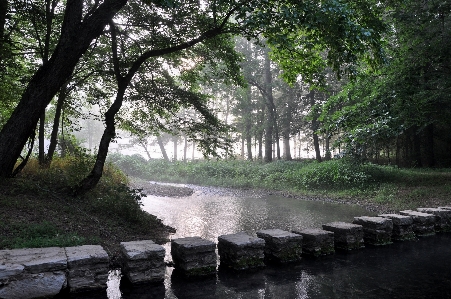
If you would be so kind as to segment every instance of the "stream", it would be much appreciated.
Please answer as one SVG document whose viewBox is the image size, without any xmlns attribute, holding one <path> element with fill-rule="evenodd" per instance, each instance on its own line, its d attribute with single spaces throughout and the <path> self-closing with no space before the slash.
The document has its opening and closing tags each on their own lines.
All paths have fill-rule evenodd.
<svg viewBox="0 0 451 299">
<path fill-rule="evenodd" d="M 271 266 L 252 272 L 235 273 L 219 270 L 216 276 L 204 279 L 184 279 L 172 274 L 173 268 L 167 267 L 164 284 L 153 286 L 144 286 L 132 287 L 124 284 L 119 287 L 120 281 L 118 274 L 111 275 L 106 296 L 110 299 L 141 298 L 165 298 L 169 299 L 194 298 L 380 298 L 451 298 L 451 233 L 442 233 L 435 236 L 422 238 L 417 241 L 397 242 L 391 245 L 378 247 L 368 246 L 364 249 L 348 252 L 337 252 L 333 255 L 314 259 L 304 258 L 300 263 L 280 266 Z M 170 239 L 194 236 L 198 236 L 217 242 L 218 235 L 236 233 L 242 231 L 255 235 L 256 230 L 278 228 L 289 231 L 293 229 L 320 228 L 322 224 L 334 221 L 352 221 L 355 216 L 374 216 L 375 214 L 359 206 L 295 199 L 250 190 L 246 191 L 220 188 L 189 186 L 195 190 L 193 196 L 176 198 L 149 196 L 143 198 L 143 209 L 163 220 L 165 224 L 176 228 L 177 232 Z M 165 244 L 167 262 L 171 262 L 170 243 Z"/>
</svg>

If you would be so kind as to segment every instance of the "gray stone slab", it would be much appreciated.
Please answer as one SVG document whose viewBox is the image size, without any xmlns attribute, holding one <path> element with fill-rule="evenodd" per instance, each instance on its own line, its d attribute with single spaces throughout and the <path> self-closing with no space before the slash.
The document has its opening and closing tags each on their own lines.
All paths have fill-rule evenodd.
<svg viewBox="0 0 451 299">
<path fill-rule="evenodd" d="M 355 224 L 362 225 L 364 234 L 364 240 L 366 244 L 379 245 L 386 245 L 392 243 L 391 238 L 393 227 L 393 223 L 391 219 L 382 217 L 376 217 L 362 216 L 360 217 L 354 217 L 353 223 Z"/>
<path fill-rule="evenodd" d="M 217 260 L 216 249 L 216 245 L 214 242 L 198 237 L 188 237 L 171 240 L 171 254 L 174 262 L 175 268 L 181 270 L 182 273 L 188 276 L 203 276 L 216 273 Z"/>
<path fill-rule="evenodd" d="M 436 219 L 435 220 L 435 230 L 438 231 L 447 232 L 451 231 L 451 210 L 439 208 L 418 208 L 417 211 L 421 212 L 435 215 Z"/>
<path fill-rule="evenodd" d="M 120 245 L 122 253 L 126 259 L 131 261 L 136 260 L 140 260 L 159 259 L 164 258 L 165 254 L 165 250 L 163 246 L 156 244 L 150 240 L 143 240 L 141 241 L 121 242 Z"/>
<path fill-rule="evenodd" d="M 413 224 L 413 220 L 411 216 L 396 214 L 381 214 L 377 216 L 381 217 L 388 218 L 392 220 L 394 226 L 399 225 L 411 225 Z"/>
<path fill-rule="evenodd" d="M 245 269 L 261 267 L 265 266 L 264 261 L 263 263 L 264 255 L 265 241 L 261 238 L 250 236 L 245 233 L 238 233 L 236 234 L 223 235 L 218 237 L 218 250 L 220 257 L 220 261 L 221 265 L 237 270 L 245 270 Z"/>
<path fill-rule="evenodd" d="M 156 244 L 150 240 L 144 240 L 140 241 L 124 242 L 120 243 L 122 255 L 124 259 L 123 268 L 123 272 L 132 284 L 152 282 L 160 282 L 164 280 L 165 268 L 164 260 L 165 254 L 165 250 L 163 246 Z"/>
<path fill-rule="evenodd" d="M 348 250 L 352 250 L 362 248 L 364 248 L 364 242 L 363 235 L 364 237 L 363 228 L 361 225 L 343 222 L 333 222 L 322 225 L 323 229 L 334 232 L 334 240 L 335 248 L 339 249 Z"/>
<path fill-rule="evenodd" d="M 303 237 L 301 235 L 278 229 L 270 229 L 266 230 L 261 230 L 256 233 L 258 237 L 265 240 L 265 258 L 271 261 L 286 263 L 287 262 L 293 262 L 301 260 L 302 250 L 302 241 Z"/>
<path fill-rule="evenodd" d="M 410 216 L 412 217 L 413 221 L 412 229 L 417 236 L 430 236 L 435 234 L 435 224 L 436 218 L 434 215 L 411 210 L 404 210 L 399 212 L 400 214 Z"/>
<path fill-rule="evenodd" d="M 43 298 L 51 298 L 57 295 L 66 285 L 66 273 L 63 271 L 52 271 L 54 272 L 34 273 L 35 274 L 27 273 L 23 274 L 20 278 L 8 280 L 0 284 L 0 298 L 7 299 L 20 299 Z"/>
<path fill-rule="evenodd" d="M 47 248 L 36 248 L 26 249 L 0 250 L 0 298 L 49 298 L 58 294 L 66 285 L 66 280 L 67 258 L 63 248 L 53 247 Z"/>
<path fill-rule="evenodd" d="M 303 236 L 303 255 L 310 256 L 318 257 L 318 256 L 331 254 L 335 252 L 334 245 L 334 232 L 328 231 L 322 229 L 314 228 L 308 228 L 310 229 L 298 230 L 293 230 L 292 232 Z"/>
<path fill-rule="evenodd" d="M 413 231 L 413 219 L 411 216 L 396 214 L 382 214 L 378 216 L 391 219 L 393 223 L 392 238 L 394 240 L 401 241 L 412 240 L 416 238 L 415 234 Z"/>
<path fill-rule="evenodd" d="M 109 266 L 109 257 L 105 250 L 99 245 L 82 245 L 84 246 L 66 247 L 65 249 L 68 260 L 68 285 L 71 292 L 79 292 L 106 288 L 106 283 L 108 278 Z"/>
<path fill-rule="evenodd" d="M 87 265 L 100 264 L 109 264 L 109 257 L 106 251 L 99 245 L 81 245 L 83 246 L 70 247 L 66 247 L 65 249 L 67 257 L 68 267 L 70 269 L 79 267 Z"/>
<path fill-rule="evenodd" d="M 24 266 L 24 272 L 33 273 L 49 272 L 53 271 L 64 270 L 67 268 L 67 258 L 63 248 L 55 247 L 49 247 L 47 248 L 16 249 L 12 250 L 0 250 L 0 260 L 4 264 L 16 264 Z"/>
</svg>

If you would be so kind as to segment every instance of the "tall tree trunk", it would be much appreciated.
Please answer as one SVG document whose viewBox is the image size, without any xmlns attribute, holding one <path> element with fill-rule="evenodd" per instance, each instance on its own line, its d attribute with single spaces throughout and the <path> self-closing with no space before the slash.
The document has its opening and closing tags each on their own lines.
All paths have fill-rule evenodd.
<svg viewBox="0 0 451 299">
<path fill-rule="evenodd" d="M 184 135 L 184 149 L 183 153 L 184 151 L 183 161 L 186 162 L 187 162 L 187 154 L 188 140 L 186 135 Z"/>
<path fill-rule="evenodd" d="M 178 141 L 178 137 L 179 136 L 175 135 L 172 137 L 173 145 L 173 161 L 177 161 L 178 157 L 177 156 L 178 147 L 177 149 Z"/>
<path fill-rule="evenodd" d="M 283 129 L 282 134 L 283 138 L 284 158 L 284 159 L 288 161 L 292 160 L 291 152 L 290 147 L 291 121 L 292 123 L 292 99 L 293 93 L 291 88 L 289 94 L 290 99 L 287 102 L 287 104 L 285 108 L 285 115 L 283 123 Z"/>
<path fill-rule="evenodd" d="M 241 135 L 241 156 L 243 160 L 245 159 L 244 154 L 245 156 L 245 140 L 244 135 Z"/>
<path fill-rule="evenodd" d="M 6 41 L 4 35 L 4 29 L 6 21 L 6 17 L 8 10 L 8 1 L 6 0 L 0 0 L 0 66 L 5 56 L 5 45 Z"/>
<path fill-rule="evenodd" d="M 72 73 L 74 68 L 81 57 L 85 53 L 92 41 L 102 33 L 105 26 L 120 9 L 126 4 L 128 0 L 106 0 L 89 16 L 82 21 L 83 0 L 67 0 L 65 14 L 62 27 L 60 40 L 48 62 L 40 67 L 29 82 L 18 104 L 0 133 L 0 177 L 7 177 L 11 175 L 15 164 L 28 138 L 32 133 L 42 113 L 55 95 Z"/>
<path fill-rule="evenodd" d="M 251 133 L 252 123 L 252 106 L 251 108 L 252 100 L 252 92 L 251 87 L 249 84 L 246 90 L 246 96 L 245 113 L 244 117 L 245 125 L 245 136 L 247 148 L 247 160 L 252 161 L 253 157 L 252 156 L 252 137 Z"/>
<path fill-rule="evenodd" d="M 193 140 L 192 147 L 192 161 L 194 161 L 195 157 L 195 144 Z"/>
<path fill-rule="evenodd" d="M 313 133 L 313 143 L 315 151 L 316 156 L 316 160 L 319 162 L 322 162 L 321 154 L 320 152 L 319 139 L 317 134 L 316 131 L 318 128 L 317 117 L 314 113 L 311 125 Z M 309 94 L 310 100 L 310 107 L 311 105 L 312 109 L 315 104 L 315 93 L 312 89 Z"/>
<path fill-rule="evenodd" d="M 52 131 L 50 141 L 48 152 L 46 158 L 46 165 L 50 167 L 53 157 L 58 141 L 57 137 L 58 137 L 59 124 L 61 120 L 61 116 L 64 102 L 67 95 L 67 89 L 68 83 L 66 82 L 61 88 L 59 94 L 56 107 L 55 114 Z"/>
<path fill-rule="evenodd" d="M 426 141 L 424 145 L 425 149 L 425 153 L 427 165 L 429 167 L 435 167 L 436 162 L 435 164 L 434 145 L 434 126 L 433 124 L 429 124 L 425 129 Z"/>
<path fill-rule="evenodd" d="M 330 149 L 330 139 L 329 134 L 330 133 L 326 132 L 325 141 L 325 160 L 328 161 L 326 160 L 331 160 L 332 157 Z"/>
<path fill-rule="evenodd" d="M 165 161 L 169 161 L 169 159 L 166 151 L 162 140 L 161 138 L 162 137 L 158 135 L 157 138 L 157 142 L 159 146 L 161 152 Z"/>
<path fill-rule="evenodd" d="M 419 129 L 415 126 L 416 127 L 412 128 L 413 142 L 412 164 L 412 166 L 417 167 L 422 167 L 421 152 L 421 141 L 420 136 L 418 130 Z"/>
<path fill-rule="evenodd" d="M 273 96 L 272 91 L 272 75 L 270 67 L 270 61 L 268 51 L 270 51 L 266 47 L 264 54 L 265 62 L 264 64 L 265 92 L 263 95 L 267 101 L 265 101 L 268 113 L 268 118 L 266 122 L 265 129 L 265 153 L 264 162 L 272 162 L 272 157 L 273 149 L 272 151 L 273 141 L 273 132 L 275 121 L 275 112 L 273 108 L 274 104 Z"/>
</svg>

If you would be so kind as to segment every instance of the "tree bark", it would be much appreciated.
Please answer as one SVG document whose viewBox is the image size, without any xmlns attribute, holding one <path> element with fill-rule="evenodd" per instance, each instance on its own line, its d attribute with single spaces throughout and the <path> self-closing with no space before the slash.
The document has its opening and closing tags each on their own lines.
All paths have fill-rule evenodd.
<svg viewBox="0 0 451 299">
<path fill-rule="evenodd" d="M 434 124 L 430 124 L 426 127 L 425 132 L 426 141 L 424 144 L 426 162 L 428 167 L 435 167 L 436 162 L 435 164 L 434 144 Z"/>
<path fill-rule="evenodd" d="M 115 137 L 116 133 L 115 128 L 115 116 L 121 107 L 123 102 L 125 91 L 128 84 L 124 81 L 119 83 L 119 86 L 115 101 L 113 103 L 105 114 L 105 124 L 106 126 L 100 142 L 95 164 L 89 175 L 78 184 L 75 190 L 75 195 L 82 195 L 89 191 L 97 185 L 103 173 L 103 170 L 111 140 Z"/>
<path fill-rule="evenodd" d="M 252 161 L 253 157 L 252 156 L 252 136 L 251 134 L 252 122 L 251 116 L 252 118 L 252 109 L 251 105 L 252 101 L 252 92 L 250 84 L 247 88 L 246 92 L 246 96 L 245 115 L 244 114 L 245 122 L 245 135 L 247 151 L 247 160 Z"/>
<path fill-rule="evenodd" d="M 420 137 L 418 132 L 418 128 L 415 126 L 416 127 L 412 128 L 413 142 L 412 162 L 412 166 L 417 167 L 422 167 L 421 150 L 421 142 Z"/>
<path fill-rule="evenodd" d="M 0 132 L 0 177 L 6 177 L 10 176 L 21 151 L 36 125 L 42 112 L 72 73 L 78 61 L 88 48 L 93 40 L 101 34 L 105 26 L 120 9 L 126 4 L 128 0 L 106 0 L 91 14 L 82 20 L 83 0 L 68 0 L 59 41 L 49 61 L 40 67 L 29 82 L 27 87 L 22 95 L 21 99 L 11 116 Z"/>
<path fill-rule="evenodd" d="M 68 83 L 66 82 L 61 88 L 59 94 L 56 107 L 54 120 L 53 125 L 48 152 L 46 158 L 46 165 L 50 167 L 56 147 L 58 142 L 57 140 L 60 120 L 61 120 L 61 116 L 64 102 L 67 95 L 67 87 Z"/>
<path fill-rule="evenodd" d="M 319 139 L 317 134 L 316 131 L 318 128 L 317 117 L 314 113 L 311 125 L 312 126 L 313 136 L 313 142 L 316 156 L 316 160 L 319 162 L 322 162 L 321 154 L 320 152 Z M 313 90 L 309 93 L 310 101 L 310 107 L 311 105 L 312 109 L 315 104 L 315 93 Z"/>
<path fill-rule="evenodd" d="M 0 0 L 0 64 L 1 64 L 5 56 L 5 45 L 6 41 L 4 35 L 4 29 L 6 21 L 6 17 L 8 10 L 8 1 L 6 0 Z"/>
<path fill-rule="evenodd" d="M 285 117 L 283 123 L 283 128 L 282 132 L 283 140 L 284 155 L 284 159 L 288 161 L 292 160 L 291 152 L 290 147 L 290 135 L 291 131 L 292 113 L 291 114 L 292 106 L 292 99 L 289 99 L 285 108 Z M 290 88 L 289 96 L 292 97 L 292 92 Z"/>
<path fill-rule="evenodd" d="M 162 154 L 165 161 L 169 161 L 169 159 L 166 151 L 162 140 L 161 137 L 162 136 L 157 136 L 157 142 L 160 148 L 160 150 Z"/>
<path fill-rule="evenodd" d="M 178 135 L 177 137 L 176 135 L 172 137 L 173 145 L 173 161 L 177 161 L 177 153 Z"/>
<path fill-rule="evenodd" d="M 265 131 L 265 153 L 264 162 L 272 162 L 272 156 L 273 152 L 272 148 L 273 144 L 273 132 L 275 121 L 275 112 L 273 108 L 274 104 L 273 105 L 272 82 L 272 75 L 270 67 L 270 61 L 267 48 L 265 48 L 265 59 L 264 70 L 265 86 L 264 86 L 266 94 L 263 94 L 266 100 L 265 101 L 268 113 L 268 118 L 266 122 Z"/>
</svg>

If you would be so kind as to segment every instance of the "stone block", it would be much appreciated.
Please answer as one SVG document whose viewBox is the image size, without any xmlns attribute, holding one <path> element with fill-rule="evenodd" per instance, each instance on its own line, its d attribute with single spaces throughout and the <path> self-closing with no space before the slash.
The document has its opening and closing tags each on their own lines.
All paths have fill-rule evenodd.
<svg viewBox="0 0 451 299">
<path fill-rule="evenodd" d="M 203 276 L 216 273 L 217 257 L 215 250 L 217 245 L 213 242 L 199 237 L 188 237 L 171 240 L 171 254 L 174 262 L 175 268 L 181 270 L 181 272 L 188 276 Z"/>
<path fill-rule="evenodd" d="M 433 208 L 418 208 L 417 211 L 425 213 L 432 214 L 435 216 L 435 230 L 438 232 L 450 232 L 451 230 L 451 209 Z"/>
<path fill-rule="evenodd" d="M 124 242 L 120 243 L 121 251 L 124 260 L 123 265 L 123 272 L 132 284 L 148 282 L 160 282 L 164 281 L 165 269 L 164 259 L 165 255 L 165 250 L 163 246 L 156 244 L 150 240 L 144 240 L 140 241 Z"/>
<path fill-rule="evenodd" d="M 376 217 L 363 216 L 359 217 L 355 217 L 353 223 L 363 226 L 364 240 L 365 244 L 378 245 L 384 245 L 392 243 L 391 238 L 393 227 L 393 223 L 391 219 L 382 217 Z"/>
<path fill-rule="evenodd" d="M 54 297 L 67 285 L 66 272 L 67 264 L 67 260 L 64 248 L 50 247 L 48 248 L 16 249 L 14 250 L 0 250 L 0 298 L 6 298 L 10 299 L 21 298 L 21 299 Z"/>
<path fill-rule="evenodd" d="M 420 212 L 411 210 L 406 210 L 398 212 L 401 213 L 399 214 L 410 216 L 412 217 L 413 223 L 412 228 L 415 234 L 420 237 L 434 235 L 435 233 L 435 217 L 434 215 Z"/>
<path fill-rule="evenodd" d="M 303 236 L 303 255 L 317 257 L 323 255 L 333 254 L 335 252 L 334 245 L 334 232 L 324 230 L 320 229 L 311 228 L 298 231 L 299 230 L 293 230 L 292 232 Z"/>
<path fill-rule="evenodd" d="M 322 226 L 324 230 L 326 230 L 334 232 L 334 240 L 335 248 L 339 249 L 348 250 L 352 250 L 362 248 L 364 248 L 363 229 L 361 225 L 343 222 L 334 222 L 326 224 Z"/>
<path fill-rule="evenodd" d="M 270 261 L 279 262 L 283 263 L 300 261 L 302 253 L 302 235 L 292 233 L 278 229 L 270 229 L 264 230 L 257 231 L 257 237 L 265 240 L 265 258 Z"/>
<path fill-rule="evenodd" d="M 391 219 L 393 223 L 392 239 L 394 240 L 401 241 L 412 240 L 416 238 L 414 233 L 413 230 L 413 218 L 410 216 L 395 214 L 382 214 L 378 216 Z"/>
<path fill-rule="evenodd" d="M 68 247 L 64 248 L 67 256 L 68 274 L 68 284 L 70 292 L 80 292 L 101 289 L 105 289 L 109 270 L 109 257 L 105 250 L 99 245 L 82 245 L 84 246 Z"/>
<path fill-rule="evenodd" d="M 264 261 L 264 255 L 265 241 L 261 238 L 250 236 L 243 232 L 235 234 L 222 235 L 218 237 L 218 252 L 220 256 L 220 261 L 221 265 L 236 270 L 242 270 L 261 267 L 265 266 Z"/>
</svg>

